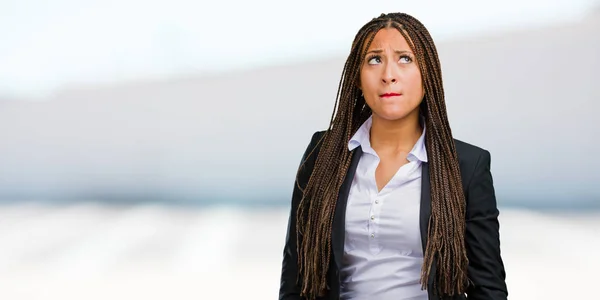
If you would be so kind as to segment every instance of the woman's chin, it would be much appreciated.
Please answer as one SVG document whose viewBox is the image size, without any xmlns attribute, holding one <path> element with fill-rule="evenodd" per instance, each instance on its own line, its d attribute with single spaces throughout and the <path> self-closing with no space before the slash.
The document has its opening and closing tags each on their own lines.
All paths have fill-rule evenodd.
<svg viewBox="0 0 600 300">
<path fill-rule="evenodd" d="M 374 117 L 377 117 L 384 120 L 390 121 L 394 121 L 401 120 L 407 118 L 410 114 L 410 112 L 406 111 L 386 111 L 378 113 L 374 113 Z"/>
</svg>

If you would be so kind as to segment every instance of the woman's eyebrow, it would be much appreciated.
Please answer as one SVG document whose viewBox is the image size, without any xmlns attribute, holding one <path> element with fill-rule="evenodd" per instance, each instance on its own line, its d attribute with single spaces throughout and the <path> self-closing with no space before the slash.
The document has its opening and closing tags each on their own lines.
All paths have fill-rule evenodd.
<svg viewBox="0 0 600 300">
<path fill-rule="evenodd" d="M 395 50 L 394 52 L 397 54 L 406 54 L 404 53 L 412 54 L 412 52 L 407 50 Z M 379 54 L 383 52 L 383 50 L 381 49 L 374 49 L 369 51 L 368 50 L 367 54 L 371 53 L 375 53 Z"/>
</svg>

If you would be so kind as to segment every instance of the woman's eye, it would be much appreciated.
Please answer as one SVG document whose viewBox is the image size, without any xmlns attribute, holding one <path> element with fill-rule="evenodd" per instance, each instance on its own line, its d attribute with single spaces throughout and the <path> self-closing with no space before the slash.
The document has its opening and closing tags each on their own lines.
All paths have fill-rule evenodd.
<svg viewBox="0 0 600 300">
<path fill-rule="evenodd" d="M 371 57 L 368 61 L 369 64 L 374 64 L 381 63 L 381 58 L 378 56 L 373 56 L 375 57 Z"/>
<path fill-rule="evenodd" d="M 411 57 L 407 55 L 404 55 L 400 57 L 400 62 L 403 63 L 408 63 L 412 62 L 412 58 Z"/>
</svg>

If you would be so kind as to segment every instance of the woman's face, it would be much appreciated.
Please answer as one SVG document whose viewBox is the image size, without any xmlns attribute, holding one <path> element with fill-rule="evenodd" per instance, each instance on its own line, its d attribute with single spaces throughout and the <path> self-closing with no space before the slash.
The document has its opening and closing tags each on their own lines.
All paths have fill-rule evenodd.
<svg viewBox="0 0 600 300">
<path fill-rule="evenodd" d="M 359 87 L 362 91 L 366 102 L 373 112 L 374 116 L 388 120 L 396 120 L 404 118 L 411 114 L 418 114 L 418 108 L 424 96 L 424 92 L 420 70 L 417 64 L 415 56 L 407 42 L 398 30 L 394 28 L 385 28 L 378 31 L 369 47 L 363 64 L 360 68 L 360 82 Z"/>
</svg>

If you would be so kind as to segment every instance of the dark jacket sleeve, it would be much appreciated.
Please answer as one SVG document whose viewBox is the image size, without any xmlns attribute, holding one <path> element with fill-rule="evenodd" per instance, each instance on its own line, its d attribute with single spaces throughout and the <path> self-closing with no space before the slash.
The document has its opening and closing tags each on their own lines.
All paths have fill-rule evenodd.
<svg viewBox="0 0 600 300">
<path fill-rule="evenodd" d="M 313 168 L 317 153 L 316 149 L 309 157 L 309 155 L 319 140 L 319 132 L 316 132 L 312 137 L 311 141 L 304 153 L 301 160 L 300 165 L 308 158 L 303 168 L 299 168 L 297 179 L 294 183 L 291 205 L 283 254 L 279 295 L 279 300 L 303 299 L 299 296 L 300 289 L 296 282 L 298 271 L 297 267 L 296 212 L 300 201 L 302 197 L 302 193 L 298 186 L 298 183 L 303 189 L 306 185 Z"/>
<path fill-rule="evenodd" d="M 475 168 L 467 190 L 466 231 L 466 248 L 469 261 L 468 274 L 472 284 L 467 290 L 467 299 L 472 300 L 507 300 L 508 293 L 505 281 L 505 271 L 500 251 L 498 211 L 492 177 L 490 169 L 491 159 L 489 151 L 482 150 Z"/>
</svg>

